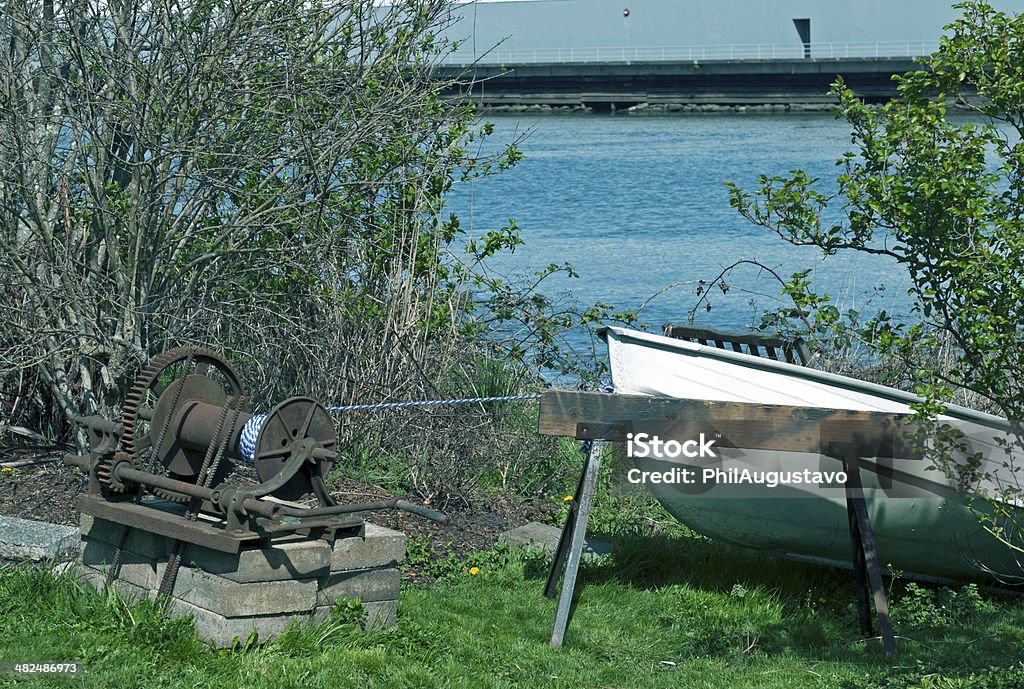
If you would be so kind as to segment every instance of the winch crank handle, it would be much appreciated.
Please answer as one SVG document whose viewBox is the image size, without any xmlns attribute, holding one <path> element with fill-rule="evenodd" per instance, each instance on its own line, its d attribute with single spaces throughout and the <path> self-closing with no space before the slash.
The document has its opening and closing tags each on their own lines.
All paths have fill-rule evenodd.
<svg viewBox="0 0 1024 689">
<path fill-rule="evenodd" d="M 80 415 L 72 416 L 72 422 L 78 425 L 97 433 L 109 433 L 119 437 L 123 429 L 123 424 L 110 421 L 101 416 L 97 415 L 86 416 Z"/>
<path fill-rule="evenodd" d="M 446 524 L 450 522 L 450 517 L 444 513 L 430 509 L 420 505 L 403 500 L 395 500 L 395 507 L 400 510 L 407 511 L 430 520 Z"/>
<path fill-rule="evenodd" d="M 63 458 L 63 464 L 76 467 L 88 473 L 92 467 L 93 461 L 89 455 L 83 455 L 65 454 Z"/>
</svg>

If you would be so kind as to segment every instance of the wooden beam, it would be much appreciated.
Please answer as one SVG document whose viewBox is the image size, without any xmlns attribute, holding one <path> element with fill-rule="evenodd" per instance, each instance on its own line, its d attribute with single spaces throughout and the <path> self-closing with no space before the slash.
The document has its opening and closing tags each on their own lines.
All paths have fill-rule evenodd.
<svg viewBox="0 0 1024 689">
<path fill-rule="evenodd" d="M 841 460 L 849 478 L 845 486 L 861 627 L 870 635 L 869 592 L 876 611 L 886 653 L 897 653 L 876 546 L 865 502 L 858 457 L 919 458 L 912 444 L 912 415 L 802 407 L 552 390 L 544 394 L 540 404 L 539 433 L 595 440 L 577 488 L 574 507 L 566 522 L 545 591 L 551 597 L 564 562 L 568 559 L 551 639 L 552 645 L 560 646 L 571 617 L 571 604 L 581 549 L 597 478 L 601 440 L 625 441 L 641 432 L 659 436 L 663 440 L 686 441 L 713 434 L 718 446 L 825 454 Z"/>
<path fill-rule="evenodd" d="M 243 540 L 257 540 L 259 536 L 252 534 L 236 538 L 227 533 L 223 527 L 205 522 L 194 522 L 185 520 L 181 515 L 164 513 L 158 508 L 133 503 L 129 501 L 113 502 L 96 495 L 85 494 L 79 497 L 78 505 L 80 512 L 91 515 L 132 528 L 136 528 L 170 538 L 183 538 L 189 542 L 215 550 L 232 554 L 240 551 Z"/>
<path fill-rule="evenodd" d="M 62 455 L 52 455 L 50 456 L 39 456 L 27 459 L 23 459 L 0 463 L 0 468 L 7 468 L 12 469 L 49 463 L 62 462 Z"/>
<path fill-rule="evenodd" d="M 916 457 L 911 438 L 913 427 L 907 424 L 913 415 L 778 405 L 667 398 L 645 396 L 553 390 L 544 393 L 540 404 L 539 434 L 569 437 L 626 441 L 630 434 L 647 433 L 664 439 L 688 440 L 701 433 L 719 436 L 715 443 L 721 447 L 737 447 L 798 452 L 826 452 L 831 443 L 841 443 L 862 455 L 903 458 Z"/>
<path fill-rule="evenodd" d="M 594 440 L 589 449 L 573 501 L 573 505 L 568 516 L 550 572 L 545 592 L 545 596 L 552 597 L 559 578 L 562 579 L 550 641 L 551 646 L 561 647 L 572 616 L 574 593 L 585 540 L 588 521 L 596 490 L 603 444 L 602 440 Z"/>
<path fill-rule="evenodd" d="M 885 653 L 889 655 L 897 655 L 897 645 L 890 617 L 887 596 L 882 578 L 881 566 L 864 496 L 857 456 L 836 442 L 829 449 L 829 455 L 841 458 L 847 475 L 846 492 L 851 541 L 854 552 L 854 569 L 857 586 L 858 605 L 862 631 L 872 636 L 870 616 L 866 603 L 869 590 L 878 620 Z"/>
</svg>

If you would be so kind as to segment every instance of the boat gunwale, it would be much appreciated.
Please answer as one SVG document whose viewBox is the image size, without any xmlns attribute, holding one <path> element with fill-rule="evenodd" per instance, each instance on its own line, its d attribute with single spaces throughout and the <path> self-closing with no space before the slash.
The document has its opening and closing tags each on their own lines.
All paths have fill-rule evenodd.
<svg viewBox="0 0 1024 689">
<path fill-rule="evenodd" d="M 622 341 L 631 341 L 642 346 L 685 355 L 717 359 L 745 367 L 804 379 L 852 391 L 864 393 L 906 404 L 922 403 L 924 399 L 915 394 L 879 384 L 786 362 L 740 353 L 687 341 L 616 326 L 605 326 L 597 329 L 597 335 L 606 343 L 609 332 Z M 947 404 L 941 417 L 950 417 L 955 419 L 974 422 L 1008 432 L 1014 432 L 1018 429 L 1006 418 L 954 404 Z"/>
</svg>

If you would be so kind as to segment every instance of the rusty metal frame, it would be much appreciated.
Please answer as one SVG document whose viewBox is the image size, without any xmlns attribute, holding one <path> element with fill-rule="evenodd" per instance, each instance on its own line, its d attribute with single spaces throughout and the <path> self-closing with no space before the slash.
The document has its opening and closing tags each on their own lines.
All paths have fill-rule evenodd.
<svg viewBox="0 0 1024 689">
<path fill-rule="evenodd" d="M 256 441 L 255 466 L 262 482 L 254 486 L 210 485 L 216 475 L 242 456 L 240 444 L 241 429 L 253 416 L 242 408 L 242 388 L 229 364 L 213 351 L 182 347 L 154 358 L 137 379 L 126 401 L 122 424 L 97 416 L 77 417 L 73 420 L 87 430 L 90 447 L 88 455 L 65 455 L 64 462 L 89 473 L 89 488 L 79 501 L 80 512 L 176 539 L 170 565 L 184 541 L 226 552 L 237 552 L 244 542 L 267 541 L 280 534 L 293 533 L 332 540 L 337 531 L 361 531 L 363 522 L 355 513 L 380 509 L 401 509 L 437 521 L 447 521 L 445 514 L 401 500 L 340 506 L 330 496 L 324 480 L 337 457 L 335 424 L 321 405 L 307 397 L 295 397 L 281 403 L 268 414 Z M 150 452 L 168 472 L 164 474 L 146 470 L 140 458 L 142 452 Z M 227 395 L 204 375 L 213 367 L 232 387 Z M 317 507 L 290 506 L 286 501 L 311 494 L 317 499 Z M 169 566 L 161 590 L 172 588 L 175 567 Z M 170 382 L 162 380 L 173 367 L 179 367 L 179 377 Z M 149 434 L 138 429 L 145 420 L 151 421 Z"/>
</svg>

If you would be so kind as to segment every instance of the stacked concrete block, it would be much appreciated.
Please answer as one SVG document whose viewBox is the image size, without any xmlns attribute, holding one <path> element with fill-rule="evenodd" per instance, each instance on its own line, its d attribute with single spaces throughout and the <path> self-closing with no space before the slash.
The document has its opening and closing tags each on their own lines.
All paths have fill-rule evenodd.
<svg viewBox="0 0 1024 689">
<path fill-rule="evenodd" d="M 35 561 L 43 561 L 55 559 L 77 548 L 79 541 L 79 532 L 78 528 L 0 515 L 0 562 L 5 560 L 16 561 L 30 560 Z"/>
<path fill-rule="evenodd" d="M 172 615 L 193 617 L 200 637 L 220 647 L 231 645 L 236 638 L 244 642 L 255 629 L 261 641 L 279 635 L 291 622 L 325 618 L 337 600 L 360 599 L 367 614 L 365 626 L 370 630 L 395 624 L 400 582 L 398 566 L 405 558 L 405 536 L 399 532 L 366 523 L 363 536 L 338 536 L 333 546 L 324 541 L 293 536 L 277 539 L 272 547 L 245 546 L 238 554 L 225 553 L 186 543 L 181 550 L 181 564 L 169 602 Z M 81 563 L 75 567 L 76 577 L 103 590 L 116 560 L 117 545 L 124 539 L 119 565 L 110 585 L 130 599 L 155 598 L 174 544 L 172 539 L 83 514 L 81 528 L 83 546 Z"/>
</svg>

